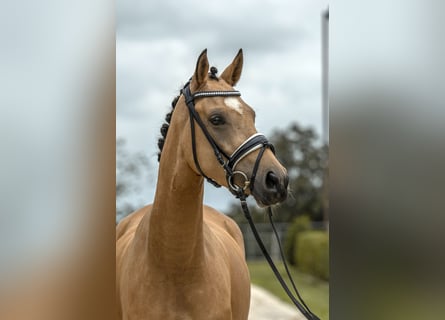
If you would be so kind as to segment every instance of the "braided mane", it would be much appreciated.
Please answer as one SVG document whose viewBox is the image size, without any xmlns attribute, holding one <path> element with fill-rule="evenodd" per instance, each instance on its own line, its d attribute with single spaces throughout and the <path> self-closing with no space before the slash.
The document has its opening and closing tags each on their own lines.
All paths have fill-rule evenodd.
<svg viewBox="0 0 445 320">
<path fill-rule="evenodd" d="M 165 119 L 166 123 L 162 125 L 160 130 L 161 136 L 162 137 L 158 139 L 158 145 L 159 149 L 158 156 L 158 161 L 159 163 L 162 151 L 168 131 L 171 120 L 172 114 L 176 106 L 178 99 L 179 101 L 180 94 L 174 98 L 171 104 L 172 110 L 168 113 L 166 114 Z M 209 75 L 210 79 L 219 81 L 218 77 L 215 75 L 219 72 L 218 71 L 216 67 L 212 66 L 210 69 Z"/>
<path fill-rule="evenodd" d="M 171 120 L 172 114 L 176 106 L 178 99 L 179 101 L 180 94 L 173 99 L 171 106 L 172 108 L 170 112 L 166 114 L 165 119 L 166 122 L 161 126 L 160 130 L 161 136 L 158 140 L 158 145 L 159 149 L 158 156 L 158 163 L 160 160 L 161 154 L 165 141 L 168 131 Z"/>
</svg>

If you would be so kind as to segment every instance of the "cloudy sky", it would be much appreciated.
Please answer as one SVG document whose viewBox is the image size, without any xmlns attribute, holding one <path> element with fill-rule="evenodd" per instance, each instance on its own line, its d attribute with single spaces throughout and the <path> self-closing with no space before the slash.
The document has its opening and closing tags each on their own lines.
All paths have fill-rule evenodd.
<svg viewBox="0 0 445 320">
<path fill-rule="evenodd" d="M 256 110 L 257 116 L 256 124 L 258 131 L 268 135 L 276 128 L 284 128 L 293 120 L 306 127 L 311 127 L 321 134 L 321 36 L 320 19 L 321 11 L 327 8 L 327 1 L 268 1 L 264 0 L 224 1 L 208 1 L 188 0 L 179 2 L 170 0 L 154 1 L 128 0 L 117 0 L 117 106 L 116 123 L 117 137 L 126 139 L 128 148 L 133 152 L 144 152 L 149 158 L 152 171 L 156 172 L 158 167 L 156 159 L 159 130 L 165 115 L 169 111 L 171 101 L 181 87 L 193 73 L 197 57 L 203 49 L 207 47 L 210 65 L 216 66 L 220 72 L 230 63 L 240 47 L 244 52 L 244 66 L 241 79 L 237 86 L 244 100 Z M 223 211 L 233 199 L 229 192 L 206 185 L 205 202 Z M 149 180 L 140 193 L 130 197 L 138 205 L 152 202 L 157 181 Z"/>
</svg>

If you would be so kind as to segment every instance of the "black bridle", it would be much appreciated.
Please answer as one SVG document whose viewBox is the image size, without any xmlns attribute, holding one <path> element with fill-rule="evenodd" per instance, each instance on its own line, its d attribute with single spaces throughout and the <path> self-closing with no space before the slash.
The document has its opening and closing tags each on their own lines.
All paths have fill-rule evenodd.
<svg viewBox="0 0 445 320">
<path fill-rule="evenodd" d="M 246 200 L 248 196 L 245 191 L 249 188 L 253 192 L 255 178 L 259 164 L 266 149 L 268 148 L 275 154 L 274 147 L 263 134 L 257 133 L 248 138 L 229 156 L 216 142 L 210 134 L 199 115 L 195 109 L 195 99 L 213 97 L 221 97 L 240 96 L 240 91 L 199 91 L 192 94 L 190 90 L 190 81 L 186 83 L 181 92 L 184 96 L 186 104 L 189 110 L 191 130 L 192 149 L 195 165 L 200 174 L 209 182 L 217 187 L 222 187 L 215 180 L 207 176 L 203 171 L 199 163 L 196 150 L 195 125 L 195 121 L 199 126 L 212 147 L 217 160 L 224 170 L 229 189 L 236 197 L 240 199 L 242 209 L 248 221 L 257 242 L 263 254 L 281 285 L 291 300 L 307 319 L 314 320 L 320 320 L 307 306 L 301 297 L 291 276 L 286 262 L 277 232 L 272 219 L 272 210 L 268 206 L 268 214 L 271 225 L 279 246 L 281 256 L 288 276 L 295 292 L 299 300 L 294 296 L 279 272 L 268 252 L 260 236 L 252 219 Z M 244 172 L 235 170 L 238 163 L 248 155 L 257 150 L 259 150 L 252 172 L 250 180 Z M 235 185 L 234 179 L 237 174 L 244 178 L 244 186 Z"/>
<path fill-rule="evenodd" d="M 231 192 L 238 198 L 247 197 L 245 193 L 247 189 L 253 190 L 257 170 L 262 157 L 266 148 L 271 149 L 274 153 L 274 147 L 263 134 L 258 133 L 254 134 L 247 139 L 229 156 L 215 141 L 208 131 L 201 118 L 195 109 L 195 99 L 213 97 L 221 97 L 240 96 L 240 91 L 199 91 L 191 94 L 189 81 L 180 92 L 184 95 L 186 105 L 189 110 L 190 117 L 192 148 L 195 165 L 200 174 L 210 183 L 217 187 L 221 187 L 216 181 L 205 174 L 200 166 L 196 151 L 195 122 L 199 125 L 206 138 L 212 147 L 217 160 L 225 172 L 227 183 Z M 256 159 L 250 180 L 244 172 L 235 170 L 237 165 L 244 157 L 259 149 L 260 150 Z M 237 174 L 244 179 L 244 185 L 240 186 L 234 183 L 234 178 Z"/>
</svg>

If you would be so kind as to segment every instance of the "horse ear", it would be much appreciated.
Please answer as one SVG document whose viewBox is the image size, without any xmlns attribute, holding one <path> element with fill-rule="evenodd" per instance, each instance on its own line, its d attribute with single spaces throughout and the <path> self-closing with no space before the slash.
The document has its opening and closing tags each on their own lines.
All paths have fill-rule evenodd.
<svg viewBox="0 0 445 320">
<path fill-rule="evenodd" d="M 232 86 L 235 86 L 236 84 L 239 80 L 241 75 L 243 64 L 243 52 L 241 48 L 238 53 L 232 62 L 224 71 L 221 75 L 221 78 L 226 81 L 226 82 Z"/>
<path fill-rule="evenodd" d="M 198 89 L 204 82 L 207 76 L 209 68 L 209 64 L 207 56 L 207 49 L 204 49 L 203 51 L 198 58 L 194 75 L 193 75 L 191 83 L 191 90 L 194 91 Z"/>
</svg>

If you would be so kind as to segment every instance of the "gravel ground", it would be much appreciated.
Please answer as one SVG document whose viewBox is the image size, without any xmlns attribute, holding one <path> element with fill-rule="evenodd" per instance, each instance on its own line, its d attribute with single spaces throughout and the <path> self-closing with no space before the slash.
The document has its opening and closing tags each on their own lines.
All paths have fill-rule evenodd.
<svg viewBox="0 0 445 320">
<path fill-rule="evenodd" d="M 283 302 L 271 294 L 267 291 L 259 287 L 252 285 L 251 290 L 251 302 L 250 307 L 249 320 L 305 320 L 306 318 L 295 308 L 290 305 Z"/>
</svg>

